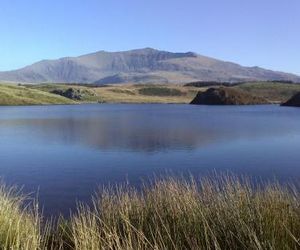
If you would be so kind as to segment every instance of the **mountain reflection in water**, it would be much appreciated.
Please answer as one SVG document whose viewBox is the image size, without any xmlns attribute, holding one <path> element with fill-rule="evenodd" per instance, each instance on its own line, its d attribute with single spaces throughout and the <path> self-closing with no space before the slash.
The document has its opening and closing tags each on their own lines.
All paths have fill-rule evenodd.
<svg viewBox="0 0 300 250">
<path fill-rule="evenodd" d="M 45 214 L 61 213 L 68 214 L 70 208 L 74 208 L 77 201 L 88 201 L 98 186 L 120 183 L 128 180 L 137 187 L 141 180 L 171 171 L 175 174 L 193 175 L 197 176 L 214 171 L 227 171 L 267 179 L 275 177 L 282 180 L 300 179 L 300 163 L 300 109 L 279 107 L 275 105 L 261 106 L 235 106 L 229 107 L 219 106 L 215 107 L 184 105 L 96 105 L 10 107 L 0 107 L 0 174 L 3 180 L 9 184 L 24 185 L 24 192 L 34 192 L 39 190 L 39 200 L 45 207 Z"/>
</svg>

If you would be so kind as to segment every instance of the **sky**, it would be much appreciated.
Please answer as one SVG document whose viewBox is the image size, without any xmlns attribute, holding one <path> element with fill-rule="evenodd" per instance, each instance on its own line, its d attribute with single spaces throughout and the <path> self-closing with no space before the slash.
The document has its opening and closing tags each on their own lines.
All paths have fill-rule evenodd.
<svg viewBox="0 0 300 250">
<path fill-rule="evenodd" d="M 0 71 L 10 70 L 22 67 L 43 59 L 54 59 L 67 56 L 76 56 L 101 50 L 116 51 L 148 47 L 175 52 L 182 52 L 191 51 L 204 55 L 249 66 L 258 66 L 270 69 L 300 74 L 300 0 L 294 0 L 50 0 L 0 0 Z"/>
</svg>

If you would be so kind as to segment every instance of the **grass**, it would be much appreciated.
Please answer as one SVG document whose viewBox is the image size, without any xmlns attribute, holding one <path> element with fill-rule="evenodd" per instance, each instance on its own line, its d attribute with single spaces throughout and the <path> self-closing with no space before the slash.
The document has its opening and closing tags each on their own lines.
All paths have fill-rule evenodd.
<svg viewBox="0 0 300 250">
<path fill-rule="evenodd" d="M 223 177 L 217 180 L 208 179 L 202 180 L 198 185 L 193 179 L 189 182 L 172 179 L 158 181 L 150 188 L 145 188 L 142 194 L 132 189 L 121 189 L 115 192 L 107 191 L 94 201 L 94 208 L 81 207 L 77 216 L 72 219 L 72 229 L 75 249 L 295 249 L 299 247 L 300 227 L 300 218 L 299 197 L 283 188 L 276 185 L 271 185 L 255 191 L 247 181 L 241 182 L 236 178 L 228 177 Z"/>
<path fill-rule="evenodd" d="M 109 103 L 188 103 L 196 96 L 198 89 L 193 87 L 189 88 L 186 88 L 180 85 L 160 85 L 150 84 L 144 85 L 134 84 L 126 84 L 124 85 L 110 85 L 106 87 L 94 89 L 98 96 L 102 97 L 102 102 Z"/>
<path fill-rule="evenodd" d="M 116 84 L 114 85 L 107 85 L 104 87 L 98 87 L 92 86 L 91 87 L 78 85 L 71 86 L 75 88 L 79 88 L 92 92 L 91 96 L 87 94 L 85 99 L 81 102 L 118 103 L 190 103 L 191 101 L 196 95 L 198 91 L 203 91 L 212 86 L 203 87 L 187 86 L 172 84 Z M 300 85 L 298 84 L 271 82 L 252 82 L 248 83 L 240 84 L 234 87 L 251 93 L 252 95 L 265 98 L 272 103 L 280 103 L 285 101 L 294 95 L 295 93 L 300 92 Z M 34 85 L 34 87 L 40 90 L 49 92 L 57 88 L 68 88 L 70 85 L 52 85 L 46 84 L 44 85 Z"/>
<path fill-rule="evenodd" d="M 0 84 L 0 105 L 33 105 L 56 104 L 74 104 L 75 102 L 69 99 L 56 95 L 47 92 L 29 88 L 22 86 L 4 84 Z"/>
<path fill-rule="evenodd" d="M 155 84 L 122 84 L 108 85 L 101 87 L 82 85 L 50 84 L 26 85 L 21 86 L 0 84 L 0 105 L 16 105 L 49 104 L 93 103 L 190 103 L 194 98 L 198 91 L 204 91 L 209 87 L 182 86 L 184 85 L 168 84 L 161 85 Z M 247 91 L 255 96 L 262 97 L 273 103 L 281 103 L 292 97 L 295 93 L 300 92 L 300 84 L 294 84 L 274 82 L 251 82 L 237 85 L 233 87 Z M 65 90 L 71 87 L 75 89 L 80 89 L 82 96 L 81 100 L 73 100 L 57 95 L 50 93 L 54 90 Z"/>
<path fill-rule="evenodd" d="M 12 208 L 5 210 L 1 209 L 2 224 L 9 225 L 11 210 L 16 211 L 15 219 L 23 223 L 24 227 L 18 227 L 17 233 L 13 233 L 10 242 L 27 242 L 28 249 L 40 249 L 39 242 L 47 242 L 48 249 L 74 249 L 78 250 L 103 249 L 260 249 L 300 249 L 300 203 L 299 194 L 296 189 L 284 187 L 276 183 L 253 187 L 247 179 L 240 179 L 236 177 L 223 175 L 212 178 L 204 178 L 198 181 L 169 178 L 158 180 L 144 187 L 143 191 L 138 191 L 129 186 L 105 190 L 95 197 L 93 206 L 79 205 L 78 210 L 68 221 L 61 221 L 58 226 L 52 229 L 52 237 L 44 238 L 39 233 L 39 219 L 30 216 L 27 211 L 20 213 L 19 202 L 15 203 L 11 202 Z M 0 249 L 23 249 L 10 247 L 1 241 Z M 9 230 L 1 230 L 1 239 L 6 239 Z M 7 197 L 7 194 L 2 192 L 1 197 Z M 1 208 L 5 204 L 1 198 Z"/>
<path fill-rule="evenodd" d="M 150 96 L 181 96 L 186 94 L 186 93 L 179 90 L 179 89 L 168 87 L 153 86 L 149 87 L 145 87 L 141 88 L 138 90 L 140 94 Z"/>
<path fill-rule="evenodd" d="M 4 185 L 0 185 L 0 249 L 22 249 L 26 250 L 39 249 L 43 249 L 41 228 L 41 222 L 40 217 L 37 212 L 37 207 L 23 207 L 27 197 L 22 196 L 18 190 L 14 188 L 8 188 Z"/>
<path fill-rule="evenodd" d="M 247 83 L 239 85 L 238 85 L 234 88 L 239 88 L 243 90 L 248 91 L 254 95 L 265 98 L 266 99 L 274 103 L 281 103 L 286 101 L 294 95 L 299 92 L 300 92 L 300 84 L 279 83 L 277 82 L 271 83 L 273 82 L 258 82 L 254 83 Z"/>
<path fill-rule="evenodd" d="M 34 89 L 48 93 L 50 93 L 55 90 L 68 90 L 66 89 L 72 88 L 81 90 L 82 99 L 79 101 L 82 103 L 91 103 L 100 101 L 101 98 L 98 96 L 96 96 L 96 94 L 93 88 L 82 86 L 71 85 L 61 84 L 39 84 L 35 85 L 30 85 L 26 87 L 29 87 L 27 88 Z M 69 100 L 71 99 L 65 98 Z M 80 100 L 75 100 L 78 101 Z"/>
<path fill-rule="evenodd" d="M 82 89 L 80 90 L 86 93 L 86 94 L 82 100 L 79 101 L 82 103 L 188 103 L 194 98 L 196 94 L 199 89 L 193 88 L 195 87 L 188 88 L 178 85 L 161 85 L 149 84 L 145 85 L 139 84 L 123 84 L 107 85 L 103 87 L 76 85 L 50 84 L 43 84 L 39 85 L 32 85 L 27 87 L 30 88 L 37 89 L 41 91 L 50 92 L 56 89 L 62 89 L 64 90 L 71 87 L 77 89 Z"/>
</svg>

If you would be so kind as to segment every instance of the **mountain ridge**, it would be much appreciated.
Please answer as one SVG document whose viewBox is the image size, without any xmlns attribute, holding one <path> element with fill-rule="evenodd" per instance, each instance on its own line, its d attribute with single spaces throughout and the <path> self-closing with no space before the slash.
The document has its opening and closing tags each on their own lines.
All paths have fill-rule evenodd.
<svg viewBox="0 0 300 250">
<path fill-rule="evenodd" d="M 222 82 L 261 81 L 280 80 L 287 81 L 300 82 L 300 76 L 292 74 L 260 68 L 256 66 L 252 67 L 245 67 L 236 63 L 219 60 L 214 58 L 201 55 L 194 52 L 172 52 L 154 49 L 148 48 L 130 50 L 126 51 L 110 52 L 101 50 L 96 52 L 83 55 L 76 57 L 64 57 L 52 60 L 42 60 L 31 65 L 16 70 L 0 72 L 0 80 L 4 81 L 34 83 L 51 83 L 55 82 L 66 83 L 93 83 L 97 84 L 120 83 L 183 83 L 195 81 L 218 81 Z"/>
</svg>

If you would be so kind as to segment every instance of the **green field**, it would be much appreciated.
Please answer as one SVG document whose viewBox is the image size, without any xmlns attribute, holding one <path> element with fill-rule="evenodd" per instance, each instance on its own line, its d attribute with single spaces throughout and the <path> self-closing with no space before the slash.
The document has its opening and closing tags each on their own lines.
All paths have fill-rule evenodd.
<svg viewBox="0 0 300 250">
<path fill-rule="evenodd" d="M 196 94 L 199 89 L 193 87 L 189 88 L 184 87 L 180 85 L 164 85 L 146 84 L 148 85 L 136 84 L 110 85 L 99 87 L 92 86 L 92 87 L 81 85 L 82 86 L 74 85 L 43 84 L 41 85 L 32 85 L 27 87 L 43 91 L 50 92 L 56 89 L 66 89 L 70 88 L 79 89 L 86 93 L 80 102 L 85 103 L 91 103 L 95 102 L 100 103 L 188 103 L 194 98 Z"/>
<path fill-rule="evenodd" d="M 48 93 L 49 92 L 41 91 L 36 89 L 32 89 L 27 87 L 14 85 L 0 84 L 0 105 L 35 105 L 58 104 L 74 104 L 75 102 L 74 101 L 64 97 Z"/>
<path fill-rule="evenodd" d="M 239 88 L 243 90 L 248 91 L 253 95 L 262 97 L 274 103 L 281 103 L 286 101 L 290 98 L 295 94 L 299 92 L 300 92 L 300 84 L 277 83 L 267 82 L 257 82 L 255 83 L 247 83 L 236 86 L 235 88 Z"/>
<path fill-rule="evenodd" d="M 204 91 L 208 88 L 213 86 L 200 87 L 171 84 L 158 85 L 156 84 L 130 84 L 97 86 L 79 85 L 53 84 L 23 85 L 21 86 L 17 85 L 0 84 L 0 105 L 32 105 L 55 104 L 105 103 L 189 103 L 196 95 L 198 91 Z M 278 83 L 264 82 L 244 83 L 232 87 L 247 91 L 253 95 L 262 97 L 273 103 L 280 103 L 285 101 L 298 92 L 300 92 L 300 84 Z M 72 99 L 64 97 L 58 94 L 54 94 L 51 92 L 60 90 L 65 91 L 71 88 L 80 92 L 80 99 Z"/>
</svg>

